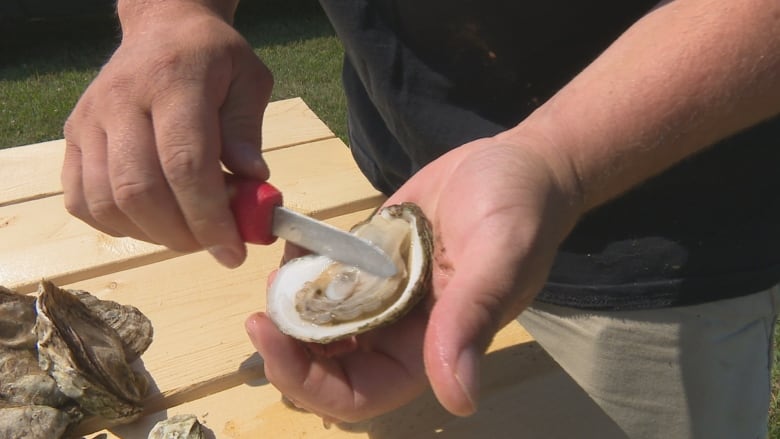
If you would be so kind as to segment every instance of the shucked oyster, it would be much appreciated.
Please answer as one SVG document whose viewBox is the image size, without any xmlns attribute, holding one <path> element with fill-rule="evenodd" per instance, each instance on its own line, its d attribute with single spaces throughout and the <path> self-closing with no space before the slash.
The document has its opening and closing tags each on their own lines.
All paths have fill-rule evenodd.
<svg viewBox="0 0 780 439">
<path fill-rule="evenodd" d="M 432 250 L 431 226 L 421 210 L 415 204 L 405 203 L 383 208 L 368 220 L 353 227 L 351 232 L 373 243 L 389 254 L 397 266 L 397 274 L 389 278 L 382 278 L 319 255 L 311 255 L 295 259 L 281 267 L 267 293 L 267 312 L 281 331 L 300 340 L 326 343 L 357 334 L 395 321 L 412 308 L 430 288 L 430 265 Z"/>
</svg>

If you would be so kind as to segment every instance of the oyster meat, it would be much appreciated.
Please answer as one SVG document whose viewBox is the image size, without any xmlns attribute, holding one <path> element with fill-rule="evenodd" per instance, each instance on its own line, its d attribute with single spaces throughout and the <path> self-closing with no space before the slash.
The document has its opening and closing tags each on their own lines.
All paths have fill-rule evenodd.
<svg viewBox="0 0 780 439">
<path fill-rule="evenodd" d="M 141 400 L 146 390 L 146 380 L 128 365 L 140 356 L 152 341 L 152 323 L 136 308 L 97 298 L 84 291 L 59 289 L 50 282 L 44 280 L 40 285 L 37 297 L 19 294 L 0 286 L 0 438 L 58 438 L 85 416 L 97 416 L 111 420 L 112 424 L 132 421 L 141 413 Z"/>
<path fill-rule="evenodd" d="M 348 337 L 396 321 L 413 307 L 430 290 L 430 273 L 432 249 L 431 226 L 418 206 L 408 203 L 384 207 L 367 220 L 353 227 L 351 233 L 371 242 L 390 255 L 397 267 L 397 275 L 387 278 L 379 277 L 320 255 L 310 255 L 292 260 L 281 267 L 267 293 L 267 313 L 281 331 L 300 340 L 325 343 Z"/>
</svg>

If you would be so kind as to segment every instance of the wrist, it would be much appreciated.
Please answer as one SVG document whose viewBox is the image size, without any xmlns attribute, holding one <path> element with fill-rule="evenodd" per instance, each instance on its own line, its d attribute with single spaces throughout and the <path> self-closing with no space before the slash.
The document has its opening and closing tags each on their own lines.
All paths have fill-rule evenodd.
<svg viewBox="0 0 780 439">
<path fill-rule="evenodd" d="M 558 146 L 558 139 L 538 127 L 523 123 L 511 129 L 498 134 L 496 139 L 519 151 L 526 160 L 533 161 L 536 167 L 541 168 L 549 178 L 548 200 L 556 212 L 554 216 L 561 220 L 560 228 L 563 232 L 561 239 L 571 230 L 582 215 L 587 211 L 588 207 L 584 184 L 578 172 L 574 159 L 566 154 L 564 149 Z"/>
<path fill-rule="evenodd" d="M 124 36 L 131 34 L 137 30 L 146 26 L 150 22 L 161 22 L 171 26 L 172 19 L 179 20 L 183 17 L 192 14 L 205 14 L 220 18 L 220 19 L 232 25 L 234 14 L 240 0 L 118 0 L 117 5 L 117 12 Z"/>
</svg>

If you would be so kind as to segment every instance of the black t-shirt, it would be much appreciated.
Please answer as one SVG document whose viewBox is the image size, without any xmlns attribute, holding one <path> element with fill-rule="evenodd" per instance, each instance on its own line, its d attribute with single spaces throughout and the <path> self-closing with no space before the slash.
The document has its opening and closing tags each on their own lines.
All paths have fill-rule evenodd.
<svg viewBox="0 0 780 439">
<path fill-rule="evenodd" d="M 651 9 L 656 1 L 619 0 L 523 2 L 504 0 L 339 0 L 320 0 L 346 50 L 343 77 L 348 103 L 350 145 L 357 163 L 375 187 L 389 195 L 419 169 L 447 151 L 469 141 L 494 134 L 515 125 L 571 79 L 637 19 Z M 769 121 L 723 141 L 586 215 L 562 245 L 539 301 L 586 308 L 629 309 L 691 304 L 753 293 L 780 282 L 780 181 L 776 171 L 780 165 L 780 116 Z"/>
</svg>

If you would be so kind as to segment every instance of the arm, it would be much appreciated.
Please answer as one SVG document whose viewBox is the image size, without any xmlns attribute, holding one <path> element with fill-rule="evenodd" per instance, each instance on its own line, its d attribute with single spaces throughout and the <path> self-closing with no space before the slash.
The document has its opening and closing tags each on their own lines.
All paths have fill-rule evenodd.
<svg viewBox="0 0 780 439">
<path fill-rule="evenodd" d="M 358 349 L 346 355 L 320 355 L 281 335 L 263 315 L 254 315 L 247 322 L 247 331 L 264 359 L 267 378 L 296 403 L 328 418 L 359 420 L 384 412 L 407 402 L 429 383 L 443 406 L 459 416 L 476 411 L 481 356 L 496 332 L 529 305 L 542 287 L 558 247 L 583 213 L 728 135 L 780 112 L 780 4 L 775 0 L 748 0 L 727 3 L 710 0 L 678 0 L 661 5 L 638 21 L 589 66 L 521 124 L 494 137 L 474 141 L 443 155 L 416 174 L 386 202 L 412 201 L 421 206 L 433 223 L 437 250 L 434 260 L 432 297 L 428 315 L 419 312 L 389 327 L 357 337 Z"/>
<path fill-rule="evenodd" d="M 129 236 L 165 245 L 180 252 L 208 248 L 224 265 L 235 266 L 244 261 L 245 249 L 230 213 L 220 162 L 237 174 L 262 179 L 268 178 L 268 170 L 260 155 L 260 122 L 273 85 L 271 75 L 246 42 L 230 25 L 237 0 L 120 0 L 117 6 L 123 34 L 121 44 L 79 101 L 65 125 L 66 152 L 62 175 L 66 207 L 73 214 L 98 229 L 117 236 Z"/>
<path fill-rule="evenodd" d="M 770 0 L 750 0 L 726 3 L 712 0 L 678 0 L 663 3 L 637 22 L 587 68 L 523 123 L 502 135 L 506 139 L 541 136 L 550 146 L 537 152 L 544 154 L 572 179 L 586 210 L 602 203 L 686 157 L 740 130 L 780 113 L 780 3 Z"/>
</svg>

